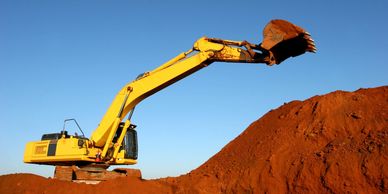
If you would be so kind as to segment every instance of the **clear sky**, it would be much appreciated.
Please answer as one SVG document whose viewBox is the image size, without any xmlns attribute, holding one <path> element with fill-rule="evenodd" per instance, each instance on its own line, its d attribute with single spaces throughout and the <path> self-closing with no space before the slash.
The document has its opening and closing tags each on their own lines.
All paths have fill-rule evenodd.
<svg viewBox="0 0 388 194">
<path fill-rule="evenodd" d="M 181 52 L 188 50 L 196 40 L 202 36 L 236 40 L 245 40 L 255 43 L 261 42 L 263 28 L 270 19 L 286 19 L 308 30 L 316 42 L 318 53 L 305 55 L 287 60 L 278 66 L 268 67 L 264 65 L 215 63 L 208 67 L 148 98 L 137 107 L 132 122 L 138 125 L 139 147 L 139 164 L 132 167 L 141 168 L 144 178 L 154 178 L 184 174 L 200 165 L 238 135 L 251 123 L 270 110 L 292 100 L 300 100 L 337 90 L 352 90 L 388 85 L 388 35 L 388 2 L 383 0 L 369 1 L 226 1 L 151 1 L 87 1 L 71 0 L 63 1 L 41 0 L 32 1 L 0 0 L 0 133 L 1 163 L 0 174 L 27 172 L 48 176 L 53 176 L 53 167 L 27 164 L 22 162 L 25 143 L 40 139 L 43 133 L 60 132 L 65 118 L 77 118 L 87 137 L 91 135 L 114 97 L 121 87 L 141 73 L 155 68 Z M 76 131 L 75 126 L 69 125 L 69 131 Z"/>
</svg>

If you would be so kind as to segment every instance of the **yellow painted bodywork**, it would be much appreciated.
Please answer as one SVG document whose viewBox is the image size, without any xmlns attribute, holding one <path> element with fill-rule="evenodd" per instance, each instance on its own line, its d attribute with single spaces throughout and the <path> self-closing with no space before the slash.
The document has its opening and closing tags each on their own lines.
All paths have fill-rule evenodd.
<svg viewBox="0 0 388 194">
<path fill-rule="evenodd" d="M 32 142 L 27 143 L 25 148 L 24 157 L 24 162 L 27 163 L 50 164 L 52 165 L 61 164 L 69 164 L 90 162 L 91 163 L 96 162 L 96 156 L 97 152 L 102 151 L 98 148 L 88 147 L 89 143 L 87 139 L 83 146 L 78 146 L 78 138 L 71 136 L 68 138 L 61 138 L 57 140 L 47 140 Z M 119 151 L 116 160 L 112 163 L 107 162 L 112 165 L 117 164 L 135 164 L 138 162 L 136 160 L 128 159 L 124 159 L 124 150 Z M 50 143 L 52 144 L 56 144 L 55 150 L 55 154 L 51 156 L 48 156 L 49 147 Z"/>
<path fill-rule="evenodd" d="M 96 154 L 100 152 L 104 162 L 111 165 L 120 164 L 135 164 L 137 160 L 128 159 L 124 159 L 124 150 L 119 150 L 130 123 L 128 119 L 123 129 L 120 134 L 116 134 L 120 124 L 129 112 L 140 102 L 149 96 L 195 72 L 217 61 L 224 62 L 261 63 L 265 62 L 262 58 L 252 55 L 252 51 L 248 51 L 242 47 L 244 44 L 238 41 L 225 41 L 218 39 L 210 39 L 202 36 L 189 51 L 180 54 L 169 61 L 153 70 L 143 74 L 135 80 L 124 86 L 118 93 L 99 124 L 90 137 L 83 146 L 78 146 L 78 139 L 74 137 L 67 138 L 63 137 L 56 140 L 55 154 L 48 154 L 49 146 L 53 141 L 47 140 L 27 143 L 25 151 L 24 162 L 28 163 L 49 164 L 55 165 L 62 163 L 78 163 L 82 162 L 91 163 L 96 162 Z M 113 156 L 107 157 L 108 150 L 113 149 Z M 113 140 L 115 135 L 120 137 L 114 143 Z M 253 47 L 258 45 L 249 44 Z"/>
<path fill-rule="evenodd" d="M 236 48 L 229 45 L 211 42 L 211 39 L 204 37 L 197 41 L 192 49 L 185 53 L 181 53 L 176 57 L 152 71 L 144 73 L 143 76 L 129 83 L 121 89 L 114 99 L 101 121 L 98 127 L 94 131 L 91 137 L 96 146 L 106 146 L 106 142 L 110 140 L 112 132 L 114 133 L 118 122 L 124 119 L 128 112 L 134 108 L 140 101 L 183 78 L 216 61 L 227 62 L 236 62 L 251 63 L 264 62 L 261 60 L 259 61 L 250 56 L 248 52 L 241 48 Z"/>
<path fill-rule="evenodd" d="M 264 63 L 263 58 L 255 58 L 252 54 L 242 47 L 242 42 L 236 41 L 225 41 L 218 39 L 211 39 L 203 37 L 194 43 L 193 48 L 186 52 L 182 53 L 153 70 L 145 73 L 133 81 L 124 86 L 118 93 L 97 127 L 92 134 L 83 147 L 78 146 L 78 139 L 74 137 L 57 139 L 55 155 L 49 156 L 48 152 L 50 140 L 31 142 L 26 145 L 24 157 L 24 162 L 28 163 L 49 164 L 55 165 L 62 163 L 77 163 L 82 162 L 91 163 L 96 162 L 96 156 L 97 152 L 101 152 L 101 156 L 105 159 L 104 162 L 111 165 L 120 164 L 135 164 L 137 160 L 128 159 L 124 159 L 124 150 L 119 150 L 125 134 L 130 124 L 129 120 L 125 121 L 125 126 L 119 136 L 117 142 L 113 142 L 113 139 L 116 134 L 119 125 L 130 111 L 140 102 L 149 96 L 195 72 L 202 68 L 207 66 L 214 62 L 231 62 L 254 63 Z M 107 155 L 109 149 L 113 149 L 113 155 L 106 159 Z"/>
<path fill-rule="evenodd" d="M 92 160 L 93 155 L 93 151 L 89 149 L 85 146 L 82 147 L 78 146 L 78 139 L 72 137 L 68 138 L 63 138 L 56 140 L 56 147 L 54 156 L 48 156 L 49 145 L 52 140 L 46 140 L 34 142 L 30 142 L 26 145 L 24 157 L 24 162 L 32 163 L 35 162 L 47 162 L 70 161 L 94 161 L 94 159 Z"/>
<path fill-rule="evenodd" d="M 79 139 L 71 136 L 65 138 L 64 136 L 57 140 L 47 140 L 31 142 L 26 145 L 24 157 L 24 162 L 28 163 L 49 164 L 53 165 L 65 163 L 76 164 L 81 162 L 88 163 L 99 162 L 111 165 L 120 164 L 135 164 L 136 160 L 124 158 L 124 149 L 120 149 L 125 135 L 130 126 L 130 120 L 126 120 L 124 125 L 121 124 L 126 116 L 136 105 L 149 96 L 176 82 L 209 65 L 214 62 L 255 63 L 265 63 L 268 65 L 279 64 L 276 62 L 286 59 L 277 60 L 273 57 L 280 55 L 258 45 L 243 41 L 237 41 L 217 39 L 202 37 L 196 41 L 191 49 L 178 55 L 160 66 L 151 71 L 141 74 L 138 78 L 124 86 L 118 93 L 89 139 L 85 139 L 85 143 L 80 147 L 78 143 Z M 293 37 L 301 37 L 302 49 L 300 53 L 304 53 L 306 50 L 312 52 L 316 50 L 312 40 L 306 32 L 303 37 L 296 33 Z M 96 154 L 101 153 L 102 161 L 96 161 Z M 274 52 L 280 49 L 272 44 Z M 49 153 L 50 144 L 56 144 L 55 150 L 52 145 Z M 292 57 L 298 54 L 292 53 Z"/>
</svg>

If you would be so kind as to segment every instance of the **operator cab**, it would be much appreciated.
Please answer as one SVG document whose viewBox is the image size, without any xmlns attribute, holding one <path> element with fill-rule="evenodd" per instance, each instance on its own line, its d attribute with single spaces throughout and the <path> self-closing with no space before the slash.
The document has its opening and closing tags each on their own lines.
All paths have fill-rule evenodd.
<svg viewBox="0 0 388 194">
<path fill-rule="evenodd" d="M 125 135 L 124 139 L 122 143 L 121 150 L 124 149 L 125 151 L 124 158 L 127 159 L 131 159 L 136 160 L 138 157 L 138 149 L 137 136 L 137 132 L 135 129 L 137 126 L 133 124 L 130 124 Z M 115 136 L 113 140 L 113 142 L 116 142 L 123 129 L 125 123 L 123 122 L 121 122 Z"/>
</svg>

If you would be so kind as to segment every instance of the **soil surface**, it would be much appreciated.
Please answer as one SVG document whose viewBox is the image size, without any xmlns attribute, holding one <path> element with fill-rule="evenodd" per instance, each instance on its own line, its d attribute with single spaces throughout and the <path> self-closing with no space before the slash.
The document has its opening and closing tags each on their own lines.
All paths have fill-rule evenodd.
<svg viewBox="0 0 388 194">
<path fill-rule="evenodd" d="M 363 89 L 352 92 L 337 91 L 321 96 L 315 96 L 304 101 L 294 101 L 287 103 L 275 110 L 272 110 L 249 126 L 245 131 L 227 145 L 219 152 L 198 168 L 185 175 L 153 180 L 142 180 L 134 178 L 121 178 L 110 181 L 103 182 L 97 185 L 90 185 L 61 181 L 30 174 L 12 174 L 0 176 L 0 193 L 73 193 L 171 193 L 244 193 L 388 193 L 388 85 L 379 88 Z"/>
</svg>

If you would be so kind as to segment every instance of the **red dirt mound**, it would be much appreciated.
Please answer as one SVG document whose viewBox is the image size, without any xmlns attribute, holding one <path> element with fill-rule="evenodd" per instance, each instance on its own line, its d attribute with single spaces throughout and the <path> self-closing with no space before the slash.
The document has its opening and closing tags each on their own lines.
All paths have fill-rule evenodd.
<svg viewBox="0 0 388 194">
<path fill-rule="evenodd" d="M 122 178 L 94 185 L 88 185 L 58 181 L 28 174 L 17 174 L 0 176 L 0 193 L 109 193 L 113 192 L 132 193 L 280 193 L 388 193 L 388 86 L 377 88 L 363 89 L 353 92 L 338 91 L 322 96 L 316 96 L 304 101 L 293 101 L 271 111 L 257 121 L 251 124 L 246 130 L 200 167 L 185 175 L 179 177 L 154 180 L 140 180 L 132 178 Z"/>
<path fill-rule="evenodd" d="M 271 111 L 248 127 L 245 131 L 199 168 L 184 176 L 172 181 L 180 186 L 177 191 L 187 192 L 198 191 L 198 193 L 290 193 L 388 193 L 388 86 L 371 89 L 361 89 L 355 92 L 348 92 L 338 91 L 322 96 L 316 96 L 304 101 L 294 101 L 286 104 L 275 110 Z"/>
</svg>

